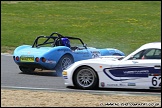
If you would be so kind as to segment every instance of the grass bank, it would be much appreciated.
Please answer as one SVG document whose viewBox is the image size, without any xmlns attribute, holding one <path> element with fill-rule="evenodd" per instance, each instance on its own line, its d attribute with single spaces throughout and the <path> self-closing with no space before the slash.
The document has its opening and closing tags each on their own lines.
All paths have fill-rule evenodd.
<svg viewBox="0 0 162 108">
<path fill-rule="evenodd" d="M 66 35 L 78 37 L 82 39 L 86 43 L 90 46 L 101 48 L 105 48 L 109 47 L 116 48 L 128 54 L 133 51 L 140 46 L 148 42 L 161 41 L 161 1 L 1 1 L 1 52 L 5 52 L 9 50 L 13 51 L 17 46 L 24 44 L 33 44 L 35 37 L 41 35 L 49 35 L 53 32 L 57 32 L 61 34 Z"/>
</svg>

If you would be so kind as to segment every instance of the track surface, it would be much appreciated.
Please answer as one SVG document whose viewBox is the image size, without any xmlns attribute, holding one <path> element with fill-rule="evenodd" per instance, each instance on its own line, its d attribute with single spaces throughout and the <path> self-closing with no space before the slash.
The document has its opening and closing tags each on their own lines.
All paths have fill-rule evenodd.
<svg viewBox="0 0 162 108">
<path fill-rule="evenodd" d="M 129 95 L 146 95 L 161 96 L 161 92 L 159 91 L 138 90 L 118 89 L 107 89 L 89 90 L 80 90 L 72 88 L 68 88 L 64 85 L 64 81 L 62 77 L 51 76 L 49 73 L 45 73 L 27 74 L 22 74 L 18 67 L 14 62 L 12 58 L 12 55 L 8 54 L 1 54 L 1 88 L 14 89 L 20 89 L 39 90 L 55 91 L 70 92 L 86 92 L 94 94 L 119 94 L 124 95 L 122 94 Z"/>
</svg>

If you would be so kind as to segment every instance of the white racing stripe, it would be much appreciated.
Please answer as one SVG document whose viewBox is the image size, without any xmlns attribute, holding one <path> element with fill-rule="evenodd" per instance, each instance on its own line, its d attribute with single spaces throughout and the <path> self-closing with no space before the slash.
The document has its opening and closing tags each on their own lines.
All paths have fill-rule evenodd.
<svg viewBox="0 0 162 108">
<path fill-rule="evenodd" d="M 8 56 L 12 56 L 12 54 L 6 53 L 1 53 L 1 55 Z"/>
</svg>

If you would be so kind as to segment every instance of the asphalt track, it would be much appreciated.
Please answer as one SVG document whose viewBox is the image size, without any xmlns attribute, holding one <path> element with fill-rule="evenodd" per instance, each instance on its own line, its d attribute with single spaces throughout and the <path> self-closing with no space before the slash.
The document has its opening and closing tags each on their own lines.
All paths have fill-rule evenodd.
<svg viewBox="0 0 162 108">
<path fill-rule="evenodd" d="M 81 90 L 70 87 L 67 88 L 64 84 L 64 81 L 62 77 L 59 77 L 53 76 L 48 73 L 42 73 L 28 74 L 24 74 L 20 71 L 18 67 L 14 62 L 12 56 L 13 55 L 2 53 L 1 54 L 1 89 L 5 88 L 6 89 L 10 89 L 35 90 L 40 90 L 50 91 L 72 92 L 85 92 L 85 93 L 110 95 L 110 94 L 127 95 L 143 95 L 160 96 L 161 98 L 161 92 L 160 90 L 156 91 L 152 90 L 143 90 L 117 89 L 106 89 L 88 90 Z"/>
</svg>

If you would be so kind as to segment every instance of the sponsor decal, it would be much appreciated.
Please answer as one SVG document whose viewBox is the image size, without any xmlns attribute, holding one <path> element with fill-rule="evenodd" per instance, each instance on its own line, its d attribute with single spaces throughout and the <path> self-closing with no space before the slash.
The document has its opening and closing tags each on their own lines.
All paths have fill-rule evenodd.
<svg viewBox="0 0 162 108">
<path fill-rule="evenodd" d="M 56 62 L 57 61 L 50 60 L 46 60 L 45 63 L 55 64 Z"/>
<path fill-rule="evenodd" d="M 101 82 L 101 86 L 104 87 L 105 87 L 105 83 L 103 82 Z"/>
<path fill-rule="evenodd" d="M 75 52 L 75 54 L 88 54 L 88 52 Z"/>
<path fill-rule="evenodd" d="M 118 84 L 107 84 L 107 86 L 118 86 Z"/>
<path fill-rule="evenodd" d="M 118 84 L 121 86 L 126 86 L 126 84 L 120 83 L 122 84 Z"/>
<path fill-rule="evenodd" d="M 101 53 L 98 51 L 91 51 L 91 53 Z"/>
<path fill-rule="evenodd" d="M 68 77 L 67 76 L 63 76 L 64 79 L 68 79 Z"/>
<path fill-rule="evenodd" d="M 159 70 L 161 71 L 161 69 L 154 69 L 154 67 L 150 67 L 136 66 L 128 66 L 126 67 L 118 67 L 104 68 L 103 71 L 107 77 L 114 81 L 120 81 L 133 80 L 142 78 L 146 77 L 144 78 L 149 77 L 147 76 L 151 73 L 150 72 L 154 74 L 155 73 L 160 73 Z"/>
<path fill-rule="evenodd" d="M 59 49 L 56 51 L 62 51 L 65 52 L 70 50 L 68 49 Z"/>
<path fill-rule="evenodd" d="M 149 70 L 135 70 L 133 71 L 123 71 L 125 75 L 126 74 L 145 74 L 149 73 Z"/>
<path fill-rule="evenodd" d="M 92 58 L 96 58 L 102 55 L 100 53 L 99 51 L 91 51 L 92 55 Z"/>
<path fill-rule="evenodd" d="M 136 86 L 136 84 L 134 83 L 128 83 L 128 86 Z"/>
</svg>

